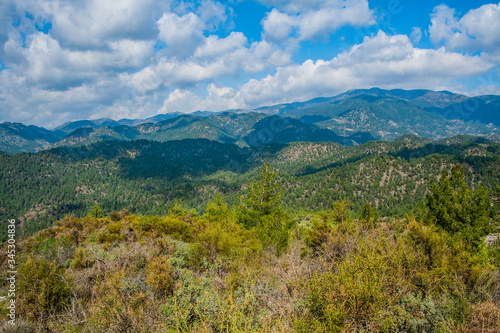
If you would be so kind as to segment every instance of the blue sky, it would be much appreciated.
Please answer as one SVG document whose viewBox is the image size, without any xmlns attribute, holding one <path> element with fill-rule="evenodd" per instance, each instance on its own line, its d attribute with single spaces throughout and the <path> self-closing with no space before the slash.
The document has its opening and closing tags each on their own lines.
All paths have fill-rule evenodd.
<svg viewBox="0 0 500 333">
<path fill-rule="evenodd" d="M 230 0 L 226 1 L 124 0 L 1 0 L 0 9 L 0 121 L 16 121 L 50 128 L 71 120 L 104 118 L 143 118 L 174 111 L 189 112 L 200 110 L 250 109 L 273 104 L 306 100 L 321 96 L 332 96 L 351 89 L 377 87 L 388 88 L 448 90 L 468 95 L 500 94 L 500 3 L 483 1 L 349 0 Z"/>
</svg>

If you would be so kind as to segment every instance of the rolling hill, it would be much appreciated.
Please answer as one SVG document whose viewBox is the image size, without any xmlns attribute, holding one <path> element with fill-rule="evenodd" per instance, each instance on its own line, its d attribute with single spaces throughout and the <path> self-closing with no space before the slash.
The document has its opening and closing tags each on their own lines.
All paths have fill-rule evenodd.
<svg viewBox="0 0 500 333">
<path fill-rule="evenodd" d="M 435 179 L 443 168 L 449 168 L 457 162 L 465 167 L 469 183 L 483 182 L 492 192 L 500 182 L 500 145 L 483 138 L 461 136 L 439 140 L 433 140 L 407 135 L 392 141 L 372 141 L 356 146 L 346 146 L 333 142 L 296 142 L 288 144 L 271 143 L 253 147 L 246 147 L 204 139 L 190 139 L 161 142 L 144 140 L 130 141 L 102 141 L 86 146 L 56 148 L 32 154 L 0 154 L 0 197 L 3 203 L 0 212 L 1 221 L 14 217 L 22 223 L 22 229 L 29 233 L 42 229 L 67 214 L 85 215 L 95 203 L 107 211 L 116 211 L 125 208 L 136 214 L 165 214 L 177 200 L 202 212 L 207 204 L 219 191 L 231 204 L 236 204 L 250 180 L 257 175 L 262 163 L 267 162 L 277 169 L 285 192 L 283 204 L 291 210 L 310 210 L 327 209 L 333 201 L 344 198 L 350 201 L 354 210 L 358 212 L 366 201 L 375 205 L 383 216 L 401 214 L 417 207 L 418 202 L 423 199 L 430 179 Z"/>
</svg>

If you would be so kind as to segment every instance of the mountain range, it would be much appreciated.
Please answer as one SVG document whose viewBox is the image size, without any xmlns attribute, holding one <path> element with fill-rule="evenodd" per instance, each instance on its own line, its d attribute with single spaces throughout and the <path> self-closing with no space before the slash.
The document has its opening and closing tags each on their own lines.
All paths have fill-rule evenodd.
<svg viewBox="0 0 500 333">
<path fill-rule="evenodd" d="M 500 96 L 490 95 L 470 97 L 445 91 L 386 89 L 373 88 L 352 90 L 333 97 L 322 97 L 303 102 L 288 103 L 248 110 L 231 110 L 220 112 L 199 111 L 189 114 L 175 113 L 161 114 L 145 119 L 128 119 L 114 120 L 106 118 L 94 120 L 82 120 L 66 123 L 50 130 L 37 126 L 6 122 L 0 124 L 0 151 L 8 153 L 35 152 L 49 148 L 65 146 L 79 146 L 109 140 L 129 141 L 138 139 L 161 141 L 202 138 L 227 143 L 234 143 L 242 147 L 273 143 L 287 143 L 299 141 L 324 142 L 335 142 L 344 145 L 355 145 L 374 140 L 391 140 L 406 134 L 412 134 L 431 139 L 438 139 L 462 134 L 482 137 L 496 141 L 500 140 Z"/>
</svg>

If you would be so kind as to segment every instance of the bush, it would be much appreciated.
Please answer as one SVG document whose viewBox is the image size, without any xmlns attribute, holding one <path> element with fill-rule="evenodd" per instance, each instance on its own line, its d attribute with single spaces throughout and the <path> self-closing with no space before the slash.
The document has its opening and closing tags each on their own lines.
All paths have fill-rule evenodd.
<svg viewBox="0 0 500 333">
<path fill-rule="evenodd" d="M 78 269 L 90 267 L 95 263 L 95 260 L 89 258 L 89 255 L 87 249 L 82 247 L 79 247 L 75 252 L 74 257 L 71 263 L 71 268 L 76 269 Z"/>
<path fill-rule="evenodd" d="M 173 288 L 172 268 L 166 256 L 161 256 L 153 259 L 147 266 L 146 272 L 147 276 L 146 281 L 148 285 L 152 287 L 155 292 L 162 297 L 166 296 L 172 292 Z"/>
<path fill-rule="evenodd" d="M 139 230 L 157 236 L 168 235 L 176 239 L 188 240 L 191 239 L 191 230 L 189 225 L 183 220 L 181 216 L 174 217 L 168 216 L 163 217 L 155 216 L 142 216 L 137 218 L 135 224 Z"/>
<path fill-rule="evenodd" d="M 66 277 L 62 268 L 58 268 L 54 262 L 49 262 L 45 260 L 30 256 L 27 261 L 22 264 L 19 269 L 18 293 L 20 308 L 19 315 L 24 318 L 37 321 L 43 321 L 47 319 L 51 316 L 56 315 L 68 305 L 70 300 L 71 281 Z"/>
</svg>

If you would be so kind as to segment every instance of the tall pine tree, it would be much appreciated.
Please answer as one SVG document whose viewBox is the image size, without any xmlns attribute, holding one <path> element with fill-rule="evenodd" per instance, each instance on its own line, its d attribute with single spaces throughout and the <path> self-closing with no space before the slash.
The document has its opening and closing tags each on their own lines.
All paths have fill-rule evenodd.
<svg viewBox="0 0 500 333">
<path fill-rule="evenodd" d="M 484 185 L 469 189 L 465 181 L 464 170 L 458 163 L 452 169 L 450 174 L 446 169 L 442 171 L 440 180 L 436 183 L 431 180 L 430 191 L 426 197 L 426 204 L 428 215 L 430 222 L 437 224 L 447 231 L 460 237 L 473 244 L 478 245 L 481 241 L 482 237 L 486 236 L 492 230 L 490 214 L 491 212 L 491 201 L 487 190 Z"/>
<path fill-rule="evenodd" d="M 277 179 L 276 170 L 271 167 L 268 162 L 262 166 L 258 180 L 252 180 L 248 187 L 246 197 L 240 201 L 238 208 L 238 219 L 247 229 L 254 228 L 259 238 L 264 245 L 275 245 L 278 252 L 283 251 L 288 245 L 292 223 L 288 213 L 281 207 L 281 200 L 283 196 L 283 192 Z"/>
</svg>

